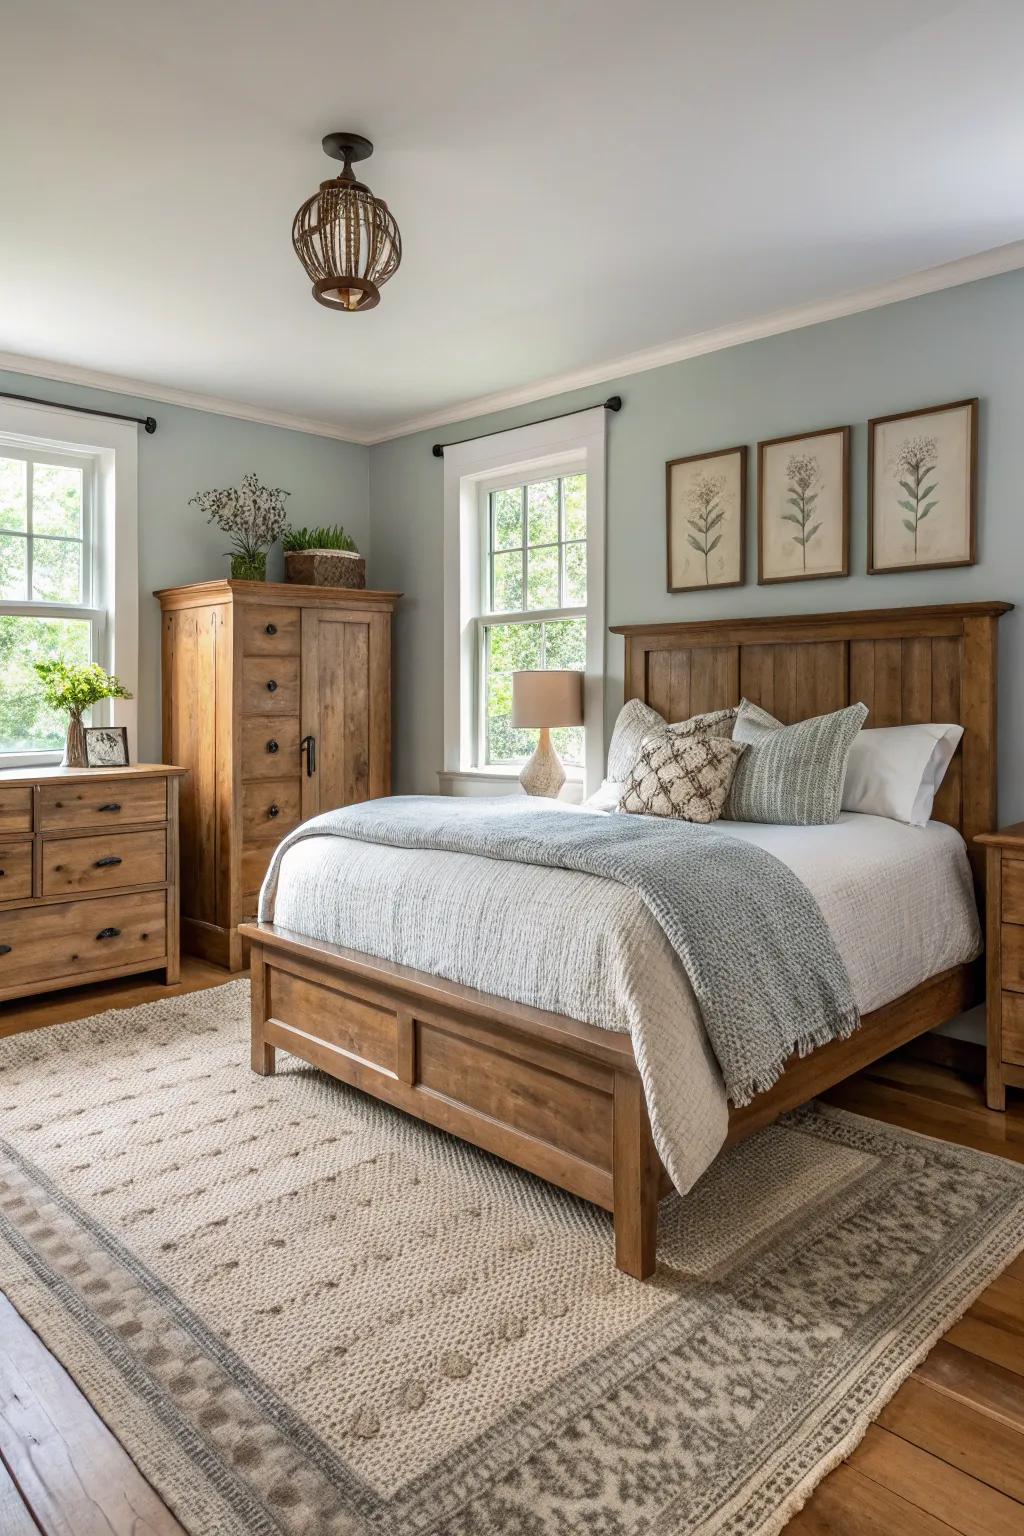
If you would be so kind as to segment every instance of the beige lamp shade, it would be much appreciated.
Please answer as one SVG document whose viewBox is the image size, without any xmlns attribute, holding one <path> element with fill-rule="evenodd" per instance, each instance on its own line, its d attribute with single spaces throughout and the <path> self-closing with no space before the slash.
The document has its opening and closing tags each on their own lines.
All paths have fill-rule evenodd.
<svg viewBox="0 0 1024 1536">
<path fill-rule="evenodd" d="M 525 728 L 542 727 L 577 726 L 583 724 L 582 673 L 575 670 L 527 670 L 515 672 L 513 678 L 512 726 Z"/>
</svg>

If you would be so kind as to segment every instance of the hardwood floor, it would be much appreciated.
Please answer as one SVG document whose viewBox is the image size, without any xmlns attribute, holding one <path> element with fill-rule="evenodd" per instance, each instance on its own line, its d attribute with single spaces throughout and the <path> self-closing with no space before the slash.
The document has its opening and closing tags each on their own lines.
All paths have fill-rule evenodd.
<svg viewBox="0 0 1024 1536">
<path fill-rule="evenodd" d="M 825 1479 L 786 1530 L 791 1536 L 1024 1536 L 1024 1254 L 989 1287 L 895 1395 L 854 1453 Z M 183 1536 L 183 1531 L 59 1365 L 4 1299 L 0 1296 L 0 1534 L 16 1536 Z M 964 1073 L 964 1055 L 941 1046 L 945 1065 L 899 1052 L 828 1093 L 827 1101 L 865 1115 L 1024 1162 L 1024 1094 L 1010 1094 L 1005 1116 L 986 1109 L 981 1081 Z M 224 982 L 229 974 L 203 962 L 185 959 L 180 987 L 169 988 L 137 978 L 10 1005 L 0 1011 L 0 1035 Z"/>
</svg>

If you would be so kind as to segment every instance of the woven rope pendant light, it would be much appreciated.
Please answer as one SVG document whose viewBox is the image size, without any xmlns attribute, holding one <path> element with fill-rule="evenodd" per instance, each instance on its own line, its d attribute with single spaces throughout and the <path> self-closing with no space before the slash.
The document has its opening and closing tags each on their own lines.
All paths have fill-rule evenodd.
<svg viewBox="0 0 1024 1536">
<path fill-rule="evenodd" d="M 400 231 L 386 203 L 353 176 L 352 163 L 370 157 L 374 148 L 368 140 L 354 133 L 340 132 L 327 135 L 322 141 L 325 153 L 345 163 L 339 177 L 322 183 L 317 193 L 306 201 L 295 216 L 292 235 L 295 252 L 313 283 L 313 297 L 326 307 L 352 312 L 374 308 L 380 301 L 380 288 L 399 267 L 402 252 Z"/>
</svg>

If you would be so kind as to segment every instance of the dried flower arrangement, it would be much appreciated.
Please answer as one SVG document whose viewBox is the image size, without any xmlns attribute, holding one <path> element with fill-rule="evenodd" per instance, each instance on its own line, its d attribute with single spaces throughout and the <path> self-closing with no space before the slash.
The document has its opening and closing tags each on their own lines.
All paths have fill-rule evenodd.
<svg viewBox="0 0 1024 1536">
<path fill-rule="evenodd" d="M 189 502 L 207 516 L 207 521 L 217 526 L 229 535 L 233 547 L 230 553 L 232 578 L 249 580 L 266 580 L 266 551 L 284 532 L 286 525 L 284 502 L 289 492 L 262 486 L 254 473 L 243 476 L 240 490 L 234 487 L 197 493 Z"/>
</svg>

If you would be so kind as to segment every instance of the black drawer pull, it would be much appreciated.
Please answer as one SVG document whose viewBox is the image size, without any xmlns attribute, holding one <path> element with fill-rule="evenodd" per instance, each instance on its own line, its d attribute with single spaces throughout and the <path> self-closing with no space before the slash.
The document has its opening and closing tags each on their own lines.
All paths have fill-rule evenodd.
<svg viewBox="0 0 1024 1536">
<path fill-rule="evenodd" d="M 276 803 L 274 803 L 269 806 L 267 813 L 269 818 L 276 818 L 280 813 L 280 809 Z"/>
<path fill-rule="evenodd" d="M 112 867 L 120 865 L 123 861 L 121 857 L 112 855 L 103 857 L 95 861 L 94 867 L 98 869 L 108 867 Z"/>
<path fill-rule="evenodd" d="M 279 750 L 279 744 L 276 739 L 270 739 L 266 744 L 266 751 L 271 754 L 277 753 Z"/>
<path fill-rule="evenodd" d="M 114 927 L 108 927 L 97 933 L 96 938 L 99 941 L 118 937 L 121 933 L 121 929 Z"/>
<path fill-rule="evenodd" d="M 267 681 L 266 685 L 267 691 L 271 692 L 271 693 L 276 691 L 278 686 L 277 682 L 272 679 Z"/>
<path fill-rule="evenodd" d="M 2 868 L 0 868 L 0 878 L 1 878 L 5 877 L 6 871 Z"/>
<path fill-rule="evenodd" d="M 277 634 L 277 626 L 273 623 L 268 623 L 265 627 L 265 632 L 269 637 Z"/>
<path fill-rule="evenodd" d="M 5 944 L 0 944 L 0 955 L 4 955 L 9 954 L 12 950 L 12 946 Z"/>
<path fill-rule="evenodd" d="M 116 813 L 120 812 L 122 808 L 119 803 L 107 803 L 99 806 L 98 808 L 99 812 L 110 813 Z"/>
</svg>

